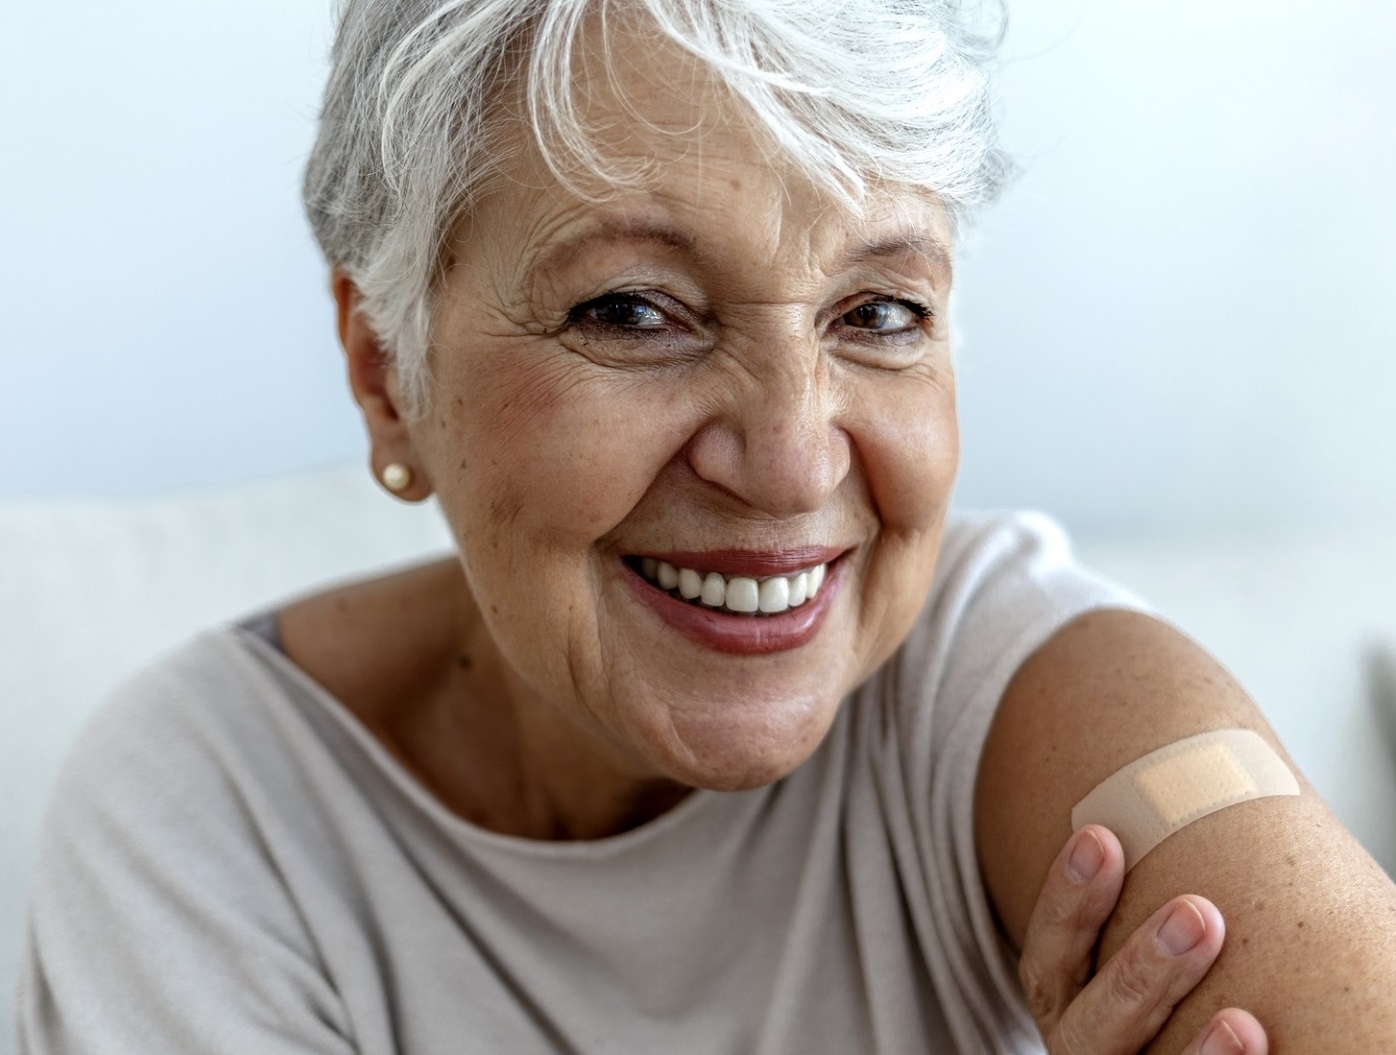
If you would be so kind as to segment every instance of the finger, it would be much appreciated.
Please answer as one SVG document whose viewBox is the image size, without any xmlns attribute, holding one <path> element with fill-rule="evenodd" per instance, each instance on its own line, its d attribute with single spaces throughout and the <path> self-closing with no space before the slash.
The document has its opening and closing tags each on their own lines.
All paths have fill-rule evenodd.
<svg viewBox="0 0 1396 1055">
<path fill-rule="evenodd" d="M 1104 827 L 1093 825 L 1081 829 L 1070 838 L 1050 869 L 1027 926 L 1018 972 L 1030 1009 L 1044 1037 L 1050 1035 L 1090 977 L 1099 932 L 1117 903 L 1124 877 L 1123 852 L 1116 837 Z"/>
<path fill-rule="evenodd" d="M 1061 1018 L 1056 1036 L 1048 1038 L 1051 1050 L 1082 1055 L 1111 1055 L 1139 1050 L 1154 1037 L 1178 1003 L 1195 987 L 1216 959 L 1224 938 L 1224 923 L 1218 910 L 1205 897 L 1186 895 L 1171 900 L 1129 937 L 1118 953 L 1102 966 Z"/>
<path fill-rule="evenodd" d="M 1217 1013 L 1182 1055 L 1269 1055 L 1268 1039 L 1263 1028 L 1253 1016 L 1243 1010 L 1231 1008 Z"/>
</svg>

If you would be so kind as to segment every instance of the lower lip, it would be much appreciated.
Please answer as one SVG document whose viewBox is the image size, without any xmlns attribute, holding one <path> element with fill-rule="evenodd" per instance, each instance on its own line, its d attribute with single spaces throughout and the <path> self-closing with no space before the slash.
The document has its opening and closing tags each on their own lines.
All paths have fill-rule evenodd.
<svg viewBox="0 0 1396 1055">
<path fill-rule="evenodd" d="M 829 612 L 841 581 L 843 560 L 828 564 L 826 577 L 816 597 L 799 606 L 775 615 L 737 615 L 676 599 L 649 582 L 623 562 L 623 575 L 638 597 L 668 625 L 690 640 L 711 650 L 740 655 L 757 655 L 793 650 L 806 644 L 816 636 Z"/>
</svg>

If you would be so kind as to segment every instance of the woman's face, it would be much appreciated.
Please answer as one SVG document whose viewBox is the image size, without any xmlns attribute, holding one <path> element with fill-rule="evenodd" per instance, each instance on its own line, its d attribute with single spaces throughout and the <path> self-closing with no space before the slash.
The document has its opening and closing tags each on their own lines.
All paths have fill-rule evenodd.
<svg viewBox="0 0 1396 1055">
<path fill-rule="evenodd" d="M 620 773 L 724 790 L 759 786 L 790 772 L 818 746 L 840 703 L 900 643 L 926 597 L 957 462 L 955 395 L 947 327 L 951 275 L 945 214 L 928 196 L 899 190 L 876 194 L 854 216 L 778 165 L 676 53 L 650 46 L 612 51 L 644 56 L 615 74 L 631 99 L 644 100 L 642 121 L 598 87 L 587 107 L 608 129 L 598 146 L 612 160 L 654 159 L 652 180 L 597 204 L 572 194 L 525 148 L 513 160 L 501 187 L 457 231 L 432 336 L 432 410 L 412 427 L 412 440 L 455 533 L 476 604 L 514 677 L 515 705 L 566 731 L 573 744 Z"/>
</svg>

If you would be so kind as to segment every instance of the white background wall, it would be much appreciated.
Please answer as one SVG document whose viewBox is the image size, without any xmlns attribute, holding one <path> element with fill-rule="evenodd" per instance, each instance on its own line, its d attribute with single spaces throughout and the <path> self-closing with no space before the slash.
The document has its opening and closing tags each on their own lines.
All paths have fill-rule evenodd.
<svg viewBox="0 0 1396 1055">
<path fill-rule="evenodd" d="M 983 502 L 1041 504 L 1085 532 L 1272 530 L 1307 532 L 1364 521 L 1385 526 L 1396 512 L 1396 196 L 1396 5 L 1387 0 L 1126 0 L 1034 0 L 1017 4 L 1004 93 L 1009 139 L 1028 169 L 1024 180 L 983 226 L 983 237 L 964 266 L 967 334 L 962 379 L 967 441 L 963 496 Z"/>
<path fill-rule="evenodd" d="M 960 495 L 968 505 L 1039 505 L 1087 535 L 1145 531 L 1311 530 L 1354 521 L 1385 522 L 1396 512 L 1396 351 L 1392 316 L 1396 247 L 1396 7 L 1387 0 L 1230 0 L 1025 0 L 1016 6 L 1003 92 L 1008 140 L 1027 170 L 1004 203 L 983 221 L 960 267 L 965 464 Z M 363 442 L 341 378 L 321 265 L 298 211 L 297 182 L 311 133 L 330 32 L 328 0 L 124 0 L 119 4 L 53 0 L 12 9 L 0 42 L 0 358 L 8 396 L 0 425 L 0 499 L 50 492 L 128 494 L 255 477 L 362 455 Z"/>
<path fill-rule="evenodd" d="M 341 380 L 322 266 L 299 211 L 297 187 L 323 79 L 330 32 L 329 0 L 119 0 L 47 0 L 7 7 L 0 39 L 0 350 L 9 397 L 0 424 L 0 496 L 40 492 L 134 493 L 259 476 L 359 454 L 359 429 Z"/>
</svg>

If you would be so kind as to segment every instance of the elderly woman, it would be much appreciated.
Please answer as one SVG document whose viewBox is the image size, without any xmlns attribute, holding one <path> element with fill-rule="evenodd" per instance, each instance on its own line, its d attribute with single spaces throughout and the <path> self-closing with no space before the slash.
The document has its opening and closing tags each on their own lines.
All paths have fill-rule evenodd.
<svg viewBox="0 0 1396 1055">
<path fill-rule="evenodd" d="M 1164 787 L 1153 804 L 1175 825 L 1140 854 L 1130 833 L 1072 820 L 1073 808 L 1133 761 L 1200 733 L 1242 729 L 1284 775 L 1291 770 L 1251 702 L 1215 663 L 1121 592 L 1076 568 L 1054 527 L 1035 517 L 970 518 L 948 512 L 958 450 L 949 312 L 956 230 L 1003 179 L 985 86 L 993 27 L 946 0 L 349 0 L 306 186 L 307 210 L 332 267 L 340 335 L 380 481 L 403 501 L 437 497 L 459 547 L 452 559 L 301 600 L 201 638 L 121 690 L 76 749 L 51 818 L 20 1005 L 23 1052 L 1030 1052 L 1125 1054 L 1396 1050 L 1396 891 L 1306 787 L 1256 796 L 1187 824 Z"/>
</svg>

